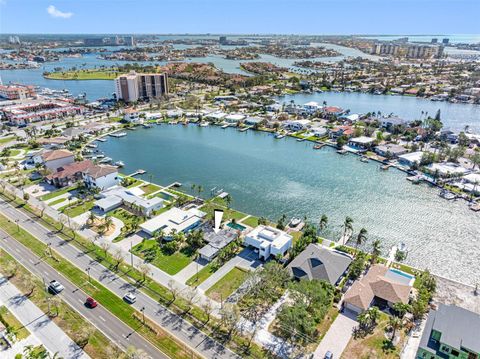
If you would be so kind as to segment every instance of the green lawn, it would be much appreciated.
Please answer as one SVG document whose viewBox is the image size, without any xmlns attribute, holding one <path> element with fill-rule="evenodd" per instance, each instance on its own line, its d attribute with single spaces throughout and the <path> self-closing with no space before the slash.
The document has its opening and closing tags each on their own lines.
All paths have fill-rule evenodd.
<svg viewBox="0 0 480 359">
<path fill-rule="evenodd" d="M 18 149 L 11 149 L 10 152 L 10 157 L 14 157 L 20 154 L 22 152 Z"/>
<path fill-rule="evenodd" d="M 227 208 L 212 202 L 207 202 L 207 203 L 203 205 L 200 209 L 202 211 L 206 213 L 207 213 L 207 219 L 213 219 L 213 214 L 215 209 L 219 209 L 224 211 L 223 221 L 227 221 L 233 219 L 237 220 L 238 221 L 247 216 L 246 214 L 232 209 L 227 209 Z"/>
<path fill-rule="evenodd" d="M 242 224 L 245 224 L 253 228 L 257 227 L 259 223 L 258 222 L 259 218 L 252 216 L 249 217 L 241 221 Z"/>
<path fill-rule="evenodd" d="M 12 141 L 16 138 L 12 136 L 13 137 L 10 137 L 0 138 L 0 144 L 4 144 Z"/>
<path fill-rule="evenodd" d="M 49 202 L 48 206 L 49 204 L 49 206 L 53 206 L 55 205 L 66 201 L 66 198 L 62 197 L 62 198 L 57 199 L 51 202 Z"/>
<path fill-rule="evenodd" d="M 107 213 L 109 215 L 118 219 L 122 221 L 125 225 L 133 223 L 133 219 L 137 216 L 130 212 L 122 208 L 118 208 L 116 209 L 111 211 Z"/>
<path fill-rule="evenodd" d="M 41 200 L 44 201 L 57 197 L 70 191 L 75 189 L 75 187 L 67 187 L 60 189 L 46 194 L 40 197 Z"/>
<path fill-rule="evenodd" d="M 140 189 L 145 193 L 143 194 L 148 195 L 152 193 L 160 190 L 162 188 L 157 185 L 151 183 L 141 186 Z"/>
<path fill-rule="evenodd" d="M 207 290 L 205 294 L 211 298 L 217 301 L 224 300 L 230 296 L 245 280 L 247 277 L 249 272 L 245 270 L 235 267 L 211 287 Z"/>
<path fill-rule="evenodd" d="M 196 273 L 190 278 L 187 280 L 186 284 L 190 286 L 198 286 L 214 273 L 215 273 L 215 268 L 212 262 L 210 262 L 198 272 L 198 278 Z"/>
<path fill-rule="evenodd" d="M 132 248 L 132 252 L 142 258 L 145 258 L 145 253 L 149 250 L 157 248 L 156 257 L 151 263 L 168 274 L 173 275 L 177 273 L 188 265 L 194 259 L 192 253 L 187 253 L 179 251 L 171 255 L 165 254 L 160 248 L 158 244 L 155 240 L 146 240 Z"/>
<path fill-rule="evenodd" d="M 72 218 L 80 215 L 92 209 L 94 205 L 94 200 L 91 200 L 77 205 L 73 205 L 69 207 L 62 209 L 62 212 L 68 216 Z"/>
<path fill-rule="evenodd" d="M 15 333 L 17 340 L 21 340 L 27 338 L 30 334 L 29 332 L 21 323 L 5 306 L 0 306 L 0 321 L 6 328 L 10 328 Z"/>
<path fill-rule="evenodd" d="M 79 70 L 73 71 L 52 72 L 45 76 L 44 77 L 48 79 L 61 80 L 112 80 L 119 76 L 120 73 L 117 71 L 93 70 Z"/>
</svg>

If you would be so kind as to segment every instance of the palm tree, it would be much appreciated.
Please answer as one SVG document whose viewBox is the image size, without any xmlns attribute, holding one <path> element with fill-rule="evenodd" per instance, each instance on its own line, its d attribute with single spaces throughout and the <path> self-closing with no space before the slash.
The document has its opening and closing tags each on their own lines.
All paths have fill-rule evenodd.
<svg viewBox="0 0 480 359">
<path fill-rule="evenodd" d="M 94 222 L 96 218 L 95 214 L 91 211 L 90 213 L 87 221 L 89 225 L 92 225 Z"/>
<path fill-rule="evenodd" d="M 328 217 L 324 214 L 322 214 L 322 215 L 319 222 L 319 229 L 322 233 L 325 230 L 328 224 Z"/>
<path fill-rule="evenodd" d="M 162 244 L 165 237 L 165 233 L 163 229 L 159 229 L 154 233 L 154 237 L 155 237 L 159 245 L 161 245 Z"/>
<path fill-rule="evenodd" d="M 372 244 L 372 249 L 371 253 L 372 255 L 371 259 L 372 263 L 375 263 L 377 258 L 378 258 L 381 253 L 381 247 L 382 249 L 381 241 L 378 239 L 376 239 Z"/>
<path fill-rule="evenodd" d="M 111 216 L 107 215 L 104 220 L 104 225 L 105 225 L 107 230 L 113 225 L 113 221 Z"/>
<path fill-rule="evenodd" d="M 398 317 L 394 316 L 390 316 L 392 317 L 389 317 L 389 324 L 392 329 L 392 333 L 391 342 L 393 343 L 394 340 L 396 335 L 397 330 L 401 329 L 402 325 L 402 320 Z"/>
<path fill-rule="evenodd" d="M 345 244 L 347 240 L 346 239 L 347 233 L 351 233 L 353 230 L 353 220 L 351 217 L 347 216 L 345 219 L 344 223 L 343 240 L 343 244 Z"/>
<path fill-rule="evenodd" d="M 233 200 L 232 196 L 229 194 L 224 198 L 226 205 L 227 203 L 227 208 L 230 208 L 230 206 Z"/>
<path fill-rule="evenodd" d="M 368 231 L 364 228 L 361 228 L 361 229 L 358 234 L 356 240 L 356 244 L 355 249 L 357 250 L 359 246 L 363 244 L 367 239 L 367 235 Z"/>
</svg>

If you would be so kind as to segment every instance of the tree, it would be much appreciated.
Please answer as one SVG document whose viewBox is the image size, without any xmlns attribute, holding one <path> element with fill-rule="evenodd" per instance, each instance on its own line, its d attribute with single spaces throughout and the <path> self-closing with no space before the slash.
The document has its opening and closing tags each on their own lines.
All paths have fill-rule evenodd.
<svg viewBox="0 0 480 359">
<path fill-rule="evenodd" d="M 230 206 L 233 201 L 233 199 L 231 195 L 229 193 L 224 199 L 228 209 L 230 209 Z"/>
<path fill-rule="evenodd" d="M 355 280 L 360 277 L 360 276 L 363 272 L 365 268 L 366 260 L 366 255 L 364 252 L 358 251 L 354 259 L 351 264 L 347 275 L 349 279 Z"/>
<path fill-rule="evenodd" d="M 283 214 L 280 218 L 277 223 L 277 229 L 283 230 L 284 228 L 285 230 L 286 222 L 287 218 L 285 214 Z"/>
<path fill-rule="evenodd" d="M 143 283 L 146 279 L 146 277 L 150 272 L 150 268 L 148 264 L 144 263 L 142 263 L 142 264 L 138 266 L 138 269 L 142 275 L 143 281 Z"/>
<path fill-rule="evenodd" d="M 213 309 L 211 301 L 207 299 L 201 306 L 201 308 L 203 311 L 206 317 L 206 320 L 204 324 L 206 324 L 210 321 L 211 315 L 211 314 L 213 311 Z"/>
<path fill-rule="evenodd" d="M 36 287 L 36 284 L 31 274 L 23 274 L 21 278 L 22 287 L 26 288 L 27 291 L 26 296 L 26 297 L 30 297 L 34 292 Z"/>
<path fill-rule="evenodd" d="M 370 331 L 376 324 L 378 319 L 380 315 L 380 310 L 376 307 L 374 306 L 362 312 L 358 315 L 357 320 L 359 324 L 360 329 L 366 332 Z"/>
<path fill-rule="evenodd" d="M 123 263 L 124 259 L 124 256 L 122 250 L 118 248 L 119 249 L 116 249 L 112 255 L 113 258 L 115 262 L 115 270 L 118 270 L 119 266 Z"/>
<path fill-rule="evenodd" d="M 110 244 L 107 242 L 105 241 L 100 243 L 100 247 L 102 248 L 104 252 L 104 256 L 106 257 L 107 256 L 107 252 L 110 248 Z"/>
<path fill-rule="evenodd" d="M 89 343 L 90 339 L 94 333 L 95 332 L 95 328 L 89 325 L 84 325 L 79 328 L 76 332 L 76 344 L 83 348 Z"/>
<path fill-rule="evenodd" d="M 338 137 L 336 141 L 336 145 L 338 149 L 343 149 L 343 145 L 344 147 L 348 140 L 348 138 L 344 135 L 342 135 Z"/>
<path fill-rule="evenodd" d="M 129 359 L 149 359 L 150 357 L 144 350 L 135 348 L 136 347 L 130 346 L 129 346 L 126 351 L 126 358 Z"/>
<path fill-rule="evenodd" d="M 396 316 L 400 318 L 403 318 L 406 313 L 411 311 L 411 307 L 409 304 L 405 304 L 401 302 L 400 302 L 393 304 L 393 308 L 392 308 Z"/>
<path fill-rule="evenodd" d="M 322 215 L 319 222 L 319 229 L 322 233 L 327 227 L 328 223 L 328 217 L 324 214 L 322 214 Z"/>
<path fill-rule="evenodd" d="M 40 217 L 43 218 L 44 212 L 46 210 L 47 206 L 45 203 L 45 202 L 42 201 L 42 203 L 41 201 L 39 206 L 40 212 Z"/>
<path fill-rule="evenodd" d="M 172 279 L 173 280 L 169 280 L 168 284 L 168 288 L 170 292 L 172 295 L 172 299 L 171 303 L 175 302 L 176 299 L 179 292 L 179 290 L 177 286 L 176 285 L 175 281 Z"/>
<path fill-rule="evenodd" d="M 401 329 L 402 325 L 402 320 L 398 317 L 394 316 L 390 316 L 389 319 L 389 325 L 392 330 L 391 340 L 392 344 L 394 340 L 397 332 L 397 330 Z"/>
<path fill-rule="evenodd" d="M 93 225 L 96 219 L 96 217 L 94 213 L 95 212 L 90 211 L 89 216 L 87 222 L 89 226 Z"/>
<path fill-rule="evenodd" d="M 186 313 L 188 313 L 191 309 L 193 305 L 196 301 L 197 299 L 197 295 L 196 291 L 189 287 L 184 295 L 184 298 L 187 305 L 187 308 Z"/>
<path fill-rule="evenodd" d="M 353 220 L 351 217 L 347 216 L 345 219 L 343 227 L 344 227 L 343 234 L 343 243 L 344 245 L 347 241 L 347 233 L 349 238 L 351 236 L 351 232 L 353 232 Z"/>
<path fill-rule="evenodd" d="M 107 215 L 108 216 L 105 216 L 104 222 L 105 228 L 106 226 L 107 232 L 109 230 L 111 226 L 113 226 L 114 223 L 112 217 Z"/>
<path fill-rule="evenodd" d="M 13 261 L 9 261 L 5 264 L 4 268 L 4 272 L 6 273 L 8 279 L 14 278 L 18 271 L 18 266 L 17 262 Z"/>
<path fill-rule="evenodd" d="M 28 202 L 29 198 L 30 200 L 30 196 L 29 194 L 25 192 L 23 195 L 23 200 L 26 202 Z"/>
<path fill-rule="evenodd" d="M 374 264 L 381 253 L 381 247 L 382 249 L 381 241 L 378 239 L 377 239 L 372 243 L 371 260 L 372 264 Z"/>
<path fill-rule="evenodd" d="M 366 242 L 367 238 L 367 233 L 368 233 L 366 229 L 362 227 L 358 234 L 356 239 L 356 243 L 355 247 L 356 249 L 365 242 Z"/>
<path fill-rule="evenodd" d="M 53 307 L 55 310 L 55 314 L 52 316 L 56 316 L 55 317 L 59 315 L 59 308 L 62 302 L 59 296 L 53 296 L 48 299 L 50 303 L 50 307 Z M 49 313 L 50 315 L 52 314 L 50 313 Z"/>
<path fill-rule="evenodd" d="M 237 306 L 233 304 L 225 304 L 220 311 L 222 325 L 226 328 L 227 332 L 227 338 L 231 338 L 231 337 L 237 329 L 237 325 L 241 318 L 239 310 Z"/>
</svg>

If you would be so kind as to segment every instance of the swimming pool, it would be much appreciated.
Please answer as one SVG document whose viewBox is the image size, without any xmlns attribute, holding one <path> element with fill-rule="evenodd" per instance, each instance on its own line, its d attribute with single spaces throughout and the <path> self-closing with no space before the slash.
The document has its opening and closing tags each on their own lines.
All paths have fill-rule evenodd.
<svg viewBox="0 0 480 359">
<path fill-rule="evenodd" d="M 242 231 L 246 229 L 246 227 L 237 223 L 232 222 L 228 222 L 230 223 L 227 223 L 227 226 L 233 229 Z"/>
<path fill-rule="evenodd" d="M 395 281 L 403 284 L 412 286 L 414 282 L 415 277 L 414 276 L 404 272 L 403 271 L 391 268 L 390 270 L 389 268 L 385 276 L 385 277 L 389 278 Z"/>
<path fill-rule="evenodd" d="M 414 276 L 406 273 L 402 271 L 395 269 L 389 269 L 389 271 L 401 276 L 402 276 L 409 279 L 410 280 L 414 278 Z"/>
</svg>

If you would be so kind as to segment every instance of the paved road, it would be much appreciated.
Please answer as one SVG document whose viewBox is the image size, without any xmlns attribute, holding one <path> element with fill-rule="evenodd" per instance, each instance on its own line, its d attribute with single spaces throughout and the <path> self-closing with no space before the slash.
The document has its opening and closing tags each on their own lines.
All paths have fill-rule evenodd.
<svg viewBox="0 0 480 359">
<path fill-rule="evenodd" d="M 91 358 L 74 342 L 44 313 L 32 302 L 19 291 L 13 284 L 9 282 L 7 278 L 0 276 L 0 303 L 3 303 L 14 316 L 31 332 L 34 337 L 38 338 L 43 345 L 52 353 L 57 353 L 64 358 L 86 359 Z"/>
<path fill-rule="evenodd" d="M 0 212 L 11 219 L 20 219 L 18 224 L 44 243 L 51 243 L 51 248 L 82 270 L 89 268 L 91 277 L 98 281 L 119 297 L 123 297 L 127 291 L 135 291 L 137 298 L 134 307 L 138 310 L 144 307 L 144 315 L 150 319 L 197 353 L 207 358 L 238 358 L 237 355 L 196 328 L 188 322 L 160 304 L 114 273 L 94 260 L 76 247 L 63 240 L 38 223 L 35 219 L 1 199 L 0 201 Z"/>
<path fill-rule="evenodd" d="M 169 358 L 160 352 L 154 345 L 150 343 L 137 333 L 132 333 L 132 329 L 100 305 L 96 308 L 92 309 L 87 308 L 84 304 L 87 296 L 83 291 L 57 272 L 54 268 L 44 262 L 27 248 L 9 236 L 2 230 L 0 230 L 0 246 L 31 272 L 45 279 L 47 283 L 51 280 L 55 279 L 60 281 L 64 285 L 65 289 L 60 295 L 63 300 L 93 324 L 111 340 L 124 350 L 129 346 L 133 346 L 146 352 L 152 358 Z M 67 359 L 72 357 L 64 356 Z"/>
</svg>

